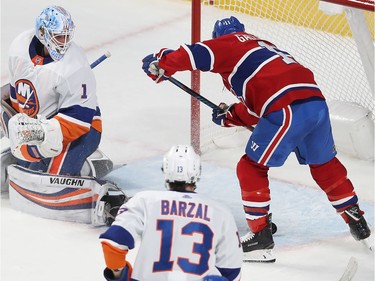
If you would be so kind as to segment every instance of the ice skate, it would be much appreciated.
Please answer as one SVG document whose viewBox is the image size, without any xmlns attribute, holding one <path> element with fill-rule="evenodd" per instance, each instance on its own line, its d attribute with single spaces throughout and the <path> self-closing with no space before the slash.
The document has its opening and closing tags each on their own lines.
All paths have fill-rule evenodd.
<svg viewBox="0 0 375 281">
<path fill-rule="evenodd" d="M 272 234 L 271 213 L 267 218 L 268 225 L 262 230 L 260 232 L 254 233 L 249 232 L 241 238 L 241 242 L 244 254 L 243 260 L 247 262 L 263 262 L 270 263 L 275 262 L 276 259 L 273 255 L 272 250 L 274 247 L 274 243 L 273 239 Z"/>
<path fill-rule="evenodd" d="M 107 195 L 103 196 L 102 201 L 105 201 L 104 209 L 105 217 L 105 225 L 110 226 L 113 222 L 114 221 L 118 211 L 122 204 L 124 204 L 128 199 L 128 198 L 123 191 L 115 185 L 113 184 L 108 190 Z"/>
<path fill-rule="evenodd" d="M 350 230 L 351 233 L 355 240 L 359 241 L 364 244 L 366 248 L 367 248 L 371 251 L 373 251 L 373 247 L 374 247 L 370 240 L 371 231 L 368 226 L 366 221 L 357 205 L 355 205 L 346 209 L 344 212 L 349 219 L 349 223 L 348 223 Z"/>
</svg>

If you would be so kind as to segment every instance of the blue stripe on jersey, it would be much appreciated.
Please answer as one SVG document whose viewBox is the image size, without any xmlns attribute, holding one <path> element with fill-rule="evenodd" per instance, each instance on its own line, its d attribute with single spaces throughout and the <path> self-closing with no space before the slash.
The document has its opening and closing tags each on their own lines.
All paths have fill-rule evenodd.
<svg viewBox="0 0 375 281">
<path fill-rule="evenodd" d="M 271 51 L 266 48 L 262 48 L 250 53 L 238 67 L 236 71 L 230 79 L 229 83 L 230 83 L 232 87 L 235 92 L 237 97 L 242 97 L 246 94 L 243 91 L 243 87 L 245 82 L 249 77 L 253 75 L 256 70 L 267 60 L 275 56 L 275 58 L 279 57 L 278 55 Z"/>
<path fill-rule="evenodd" d="M 70 117 L 90 124 L 91 123 L 93 118 L 97 111 L 97 107 L 95 110 L 90 108 L 84 107 L 78 105 L 74 105 L 66 108 L 61 108 L 59 111 L 59 113 L 61 113 Z"/>
<path fill-rule="evenodd" d="M 43 158 L 37 146 L 38 145 L 27 145 L 27 150 L 28 154 L 34 158 Z"/>
<path fill-rule="evenodd" d="M 16 94 L 15 87 L 14 87 L 10 85 L 10 97 L 15 100 L 17 99 L 16 96 Z"/>
<path fill-rule="evenodd" d="M 133 249 L 135 244 L 133 236 L 125 229 L 120 226 L 114 225 L 110 226 L 105 232 L 101 234 L 99 238 L 102 239 L 107 239 L 115 242 L 118 244 L 128 246 L 129 249 Z"/>
<path fill-rule="evenodd" d="M 252 207 L 252 210 L 250 211 L 245 211 L 245 213 L 251 216 L 263 216 L 269 211 L 270 207 L 270 205 L 266 205 L 268 206 L 260 207 Z M 256 211 L 259 210 L 258 212 Z"/>
<path fill-rule="evenodd" d="M 190 45 L 186 45 L 194 56 L 194 62 L 196 66 L 196 68 L 202 71 L 209 71 L 211 70 L 211 66 L 212 60 L 209 50 L 202 45 L 200 44 L 196 44 L 192 46 Z"/>
<path fill-rule="evenodd" d="M 97 105 L 96 110 L 96 111 L 94 115 L 95 116 L 101 116 L 101 112 L 99 107 Z"/>
<path fill-rule="evenodd" d="M 273 96 L 271 102 L 268 103 L 264 110 L 263 111 L 263 107 L 262 110 L 260 113 L 261 116 L 268 111 L 269 107 L 277 100 L 291 91 L 307 89 L 310 90 L 320 91 L 320 90 L 316 84 L 313 88 L 313 86 L 296 86 L 292 84 L 287 86 L 290 88 L 287 88 L 283 91 L 277 94 L 277 96 Z M 306 98 L 305 100 L 307 101 Z"/>
<path fill-rule="evenodd" d="M 221 274 L 221 275 L 225 277 L 230 281 L 234 280 L 239 276 L 240 272 L 240 268 L 218 268 L 217 266 L 217 268 Z"/>
</svg>

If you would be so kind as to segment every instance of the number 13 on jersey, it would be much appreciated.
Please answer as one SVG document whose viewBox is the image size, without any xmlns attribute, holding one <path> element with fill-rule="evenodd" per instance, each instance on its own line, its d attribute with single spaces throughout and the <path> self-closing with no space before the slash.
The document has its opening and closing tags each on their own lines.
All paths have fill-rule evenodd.
<svg viewBox="0 0 375 281">
<path fill-rule="evenodd" d="M 180 229 L 175 229 L 174 220 L 161 219 L 157 221 L 157 231 L 159 231 L 161 236 L 160 255 L 160 259 L 154 262 L 153 267 L 153 272 L 168 271 L 172 271 L 175 263 L 185 272 L 200 275 L 204 274 L 209 268 L 208 262 L 210 255 L 209 251 L 212 249 L 213 239 L 214 234 L 210 227 L 203 223 L 199 222 L 190 222 L 188 223 Z M 179 257 L 175 260 L 171 260 L 173 250 L 178 247 L 191 247 L 192 251 L 192 257 Z M 191 236 L 197 237 L 197 242 L 187 246 L 184 242 L 184 238 L 193 237 Z M 192 261 L 188 258 L 192 258 L 199 261 L 198 263 Z M 190 239 L 186 239 L 186 242 L 191 241 Z M 180 237 L 177 240 L 176 237 Z"/>
</svg>

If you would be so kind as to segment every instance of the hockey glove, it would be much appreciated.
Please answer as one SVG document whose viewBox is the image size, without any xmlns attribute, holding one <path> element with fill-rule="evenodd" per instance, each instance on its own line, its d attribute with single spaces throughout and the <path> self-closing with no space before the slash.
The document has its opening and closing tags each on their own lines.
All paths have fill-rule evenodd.
<svg viewBox="0 0 375 281">
<path fill-rule="evenodd" d="M 129 262 L 127 265 L 121 270 L 115 271 L 108 268 L 105 268 L 104 273 L 103 271 L 104 276 L 107 281 L 129 281 L 131 280 L 131 276 L 132 268 Z"/>
<path fill-rule="evenodd" d="M 225 126 L 225 122 L 227 117 L 227 114 L 231 114 L 229 110 L 231 106 L 228 106 L 228 105 L 224 103 L 220 103 L 218 107 L 212 110 L 212 121 L 216 124 L 220 126 Z"/>
<path fill-rule="evenodd" d="M 145 73 L 153 80 L 157 83 L 159 83 L 166 79 L 165 78 L 164 73 L 165 71 L 159 67 L 158 63 L 161 57 L 171 52 L 173 52 L 173 50 L 168 49 L 164 48 L 157 54 L 151 54 L 145 57 L 142 61 L 143 63 L 142 68 Z"/>
<path fill-rule="evenodd" d="M 27 161 L 37 161 L 43 158 L 51 158 L 60 154 L 63 147 L 62 143 L 63 139 L 61 128 L 59 123 L 56 118 L 46 119 L 38 116 L 38 118 L 31 118 L 27 115 L 23 113 L 18 113 L 9 120 L 9 137 L 12 154 L 19 159 Z"/>
</svg>

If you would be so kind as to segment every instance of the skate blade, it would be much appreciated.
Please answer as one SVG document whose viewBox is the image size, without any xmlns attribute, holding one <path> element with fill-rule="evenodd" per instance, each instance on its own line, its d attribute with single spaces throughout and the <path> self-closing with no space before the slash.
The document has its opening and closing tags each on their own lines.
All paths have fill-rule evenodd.
<svg viewBox="0 0 375 281">
<path fill-rule="evenodd" d="M 249 262 L 268 263 L 274 263 L 276 260 L 272 253 L 272 249 L 267 249 L 263 250 L 257 250 L 249 252 L 244 252 L 243 259 L 244 262 Z"/>
<path fill-rule="evenodd" d="M 359 241 L 369 250 L 369 251 L 374 252 L 374 244 L 373 244 L 374 242 L 372 236 L 373 238 L 372 234 L 371 236 L 365 239 Z"/>
</svg>

